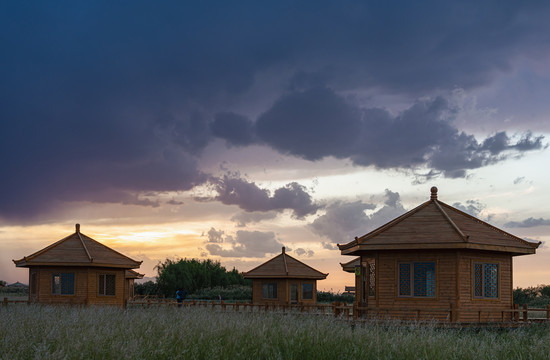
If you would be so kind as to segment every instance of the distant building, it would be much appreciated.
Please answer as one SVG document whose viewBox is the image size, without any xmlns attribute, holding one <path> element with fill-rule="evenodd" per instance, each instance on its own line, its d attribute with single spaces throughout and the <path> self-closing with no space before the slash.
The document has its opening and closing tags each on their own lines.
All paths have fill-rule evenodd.
<svg viewBox="0 0 550 360">
<path fill-rule="evenodd" d="M 315 304 L 317 300 L 317 280 L 321 280 L 326 278 L 328 274 L 320 272 L 290 256 L 285 251 L 285 247 L 282 247 L 282 253 L 253 269 L 243 274 L 244 278 L 252 279 L 253 285 L 253 290 L 252 295 L 254 303 L 281 304 Z"/>
<path fill-rule="evenodd" d="M 76 232 L 35 253 L 18 260 L 13 260 L 16 266 L 29 268 L 29 303 L 58 304 L 112 305 L 125 306 L 128 299 L 133 298 L 134 280 L 144 276 L 131 269 L 136 269 L 140 267 L 142 261 L 136 261 L 104 245 L 80 232 L 80 225 L 76 223 Z"/>
<path fill-rule="evenodd" d="M 513 274 L 512 257 L 535 253 L 540 243 L 532 243 L 510 234 L 438 200 L 436 187 L 432 187 L 430 200 L 384 225 L 346 244 L 338 245 L 342 255 L 348 255 L 357 257 L 347 263 L 341 264 L 344 270 L 355 273 L 356 304 L 363 314 L 404 319 L 431 318 L 461 322 L 477 322 L 510 320 L 513 306 Z"/>
</svg>

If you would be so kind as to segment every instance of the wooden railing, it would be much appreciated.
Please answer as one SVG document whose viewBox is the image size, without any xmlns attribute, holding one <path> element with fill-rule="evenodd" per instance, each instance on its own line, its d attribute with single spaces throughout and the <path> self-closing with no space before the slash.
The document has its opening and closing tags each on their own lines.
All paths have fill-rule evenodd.
<svg viewBox="0 0 550 360">
<path fill-rule="evenodd" d="M 389 308 L 359 307 L 355 305 L 337 302 L 330 304 L 282 304 L 254 303 L 243 301 L 230 302 L 202 300 L 187 300 L 182 303 L 181 307 L 209 307 L 213 309 L 244 311 L 269 311 L 290 312 L 311 313 L 331 315 L 356 320 L 381 319 L 392 319 L 406 318 L 410 320 L 421 320 L 438 318 L 442 321 L 452 323 L 457 322 L 460 314 L 470 314 L 469 318 L 479 323 L 490 322 L 550 321 L 550 304 L 543 308 L 529 308 L 525 305 L 520 309 L 516 303 L 514 309 L 502 310 L 497 310 L 473 308 Z M 154 306 L 178 306 L 177 301 L 163 298 L 157 300 L 153 297 L 145 297 L 143 298 L 136 298 L 128 302 L 128 305 L 149 307 Z"/>
<path fill-rule="evenodd" d="M 176 301 L 172 299 L 160 299 L 159 301 L 150 297 L 135 298 L 128 302 L 128 306 L 141 306 L 145 307 L 160 306 L 202 307 L 208 307 L 215 309 L 241 311 L 270 311 L 291 312 L 329 314 L 333 314 L 338 317 L 343 314 L 349 317 L 353 315 L 353 305 L 337 302 L 330 304 L 287 304 L 265 303 L 255 303 L 244 301 L 227 302 L 222 300 L 221 301 L 207 300 L 187 300 L 180 304 Z"/>
<path fill-rule="evenodd" d="M 8 306 L 8 304 L 13 303 L 13 304 L 18 303 L 27 303 L 28 305 L 29 301 L 27 300 L 10 300 L 6 297 L 5 296 L 1 304 L 4 306 Z"/>
<path fill-rule="evenodd" d="M 331 304 L 286 304 L 264 303 L 253 303 L 245 301 L 227 302 L 223 301 L 195 300 L 187 300 L 182 303 L 180 307 L 209 307 L 213 309 L 256 312 L 261 311 L 271 311 L 328 315 L 357 321 L 373 319 L 392 319 L 406 318 L 410 320 L 419 320 L 433 318 L 439 318 L 451 323 L 457 322 L 458 314 L 470 314 L 470 318 L 479 323 L 486 322 L 509 322 L 550 321 L 550 304 L 543 308 L 528 308 L 526 304 L 520 308 L 518 304 L 514 304 L 514 309 L 499 310 L 468 308 L 394 308 L 361 307 L 354 304 L 335 302 Z M 139 295 L 128 301 L 128 306 L 139 307 L 166 306 L 180 306 L 174 299 L 169 299 L 155 295 Z M 29 304 L 29 300 L 10 300 L 5 296 L 0 305 L 5 306 L 12 304 L 24 303 Z"/>
</svg>

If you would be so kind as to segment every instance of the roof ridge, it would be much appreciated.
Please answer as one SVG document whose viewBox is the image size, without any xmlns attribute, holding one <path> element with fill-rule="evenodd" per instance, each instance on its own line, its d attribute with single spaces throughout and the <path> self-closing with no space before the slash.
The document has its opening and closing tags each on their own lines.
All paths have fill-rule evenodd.
<svg viewBox="0 0 550 360">
<path fill-rule="evenodd" d="M 285 249 L 283 246 L 282 258 L 283 256 L 283 261 L 285 269 L 286 276 L 287 274 L 288 276 L 289 271 L 288 273 L 288 268 L 286 260 L 286 256 Z"/>
<path fill-rule="evenodd" d="M 288 257 L 301 264 L 309 268 L 314 271 L 323 275 L 327 276 L 330 273 L 323 273 L 316 269 L 295 258 L 289 255 L 288 256 Z"/>
<path fill-rule="evenodd" d="M 87 255 L 90 260 L 90 262 L 93 262 L 93 258 L 90 254 L 81 236 L 79 231 L 78 230 L 77 234 L 79 238 L 81 243 L 85 250 Z"/>
<path fill-rule="evenodd" d="M 408 211 L 387 223 L 358 238 L 356 237 L 358 245 L 364 241 L 368 239 L 383 232 L 404 220 L 430 204 L 432 200 L 429 200 Z"/>
<path fill-rule="evenodd" d="M 531 246 L 536 245 L 537 247 L 543 242 L 534 243 L 527 241 L 494 226 L 478 218 L 458 209 L 454 207 L 443 202 L 439 202 L 447 208 L 453 209 L 452 210 L 461 214 L 479 223 L 487 226 L 493 230 L 497 231 L 510 238 L 521 243 L 530 245 Z"/>
<path fill-rule="evenodd" d="M 469 238 L 469 235 L 465 235 L 444 210 L 439 203 L 438 199 L 434 199 L 430 201 L 433 201 L 437 208 L 448 222 L 450 223 L 453 228 L 462 238 L 464 242 L 468 242 Z"/>
<path fill-rule="evenodd" d="M 142 261 L 138 261 L 131 258 L 121 253 L 106 245 L 105 245 L 98 241 L 84 234 L 82 234 L 85 238 L 91 241 L 100 245 L 100 246 L 104 247 L 113 252 L 123 257 L 136 263 L 142 264 L 144 262 Z"/>
</svg>

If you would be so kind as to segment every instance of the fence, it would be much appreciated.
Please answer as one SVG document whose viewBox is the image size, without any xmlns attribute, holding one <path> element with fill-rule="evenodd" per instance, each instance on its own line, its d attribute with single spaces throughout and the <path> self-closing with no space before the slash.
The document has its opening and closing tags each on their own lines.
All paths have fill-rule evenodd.
<svg viewBox="0 0 550 360">
<path fill-rule="evenodd" d="M 357 321 L 364 319 L 397 319 L 418 320 L 428 318 L 439 318 L 454 323 L 458 317 L 458 313 L 469 313 L 474 322 L 481 323 L 488 318 L 493 320 L 487 322 L 498 322 L 499 317 L 502 323 L 512 320 L 514 322 L 543 321 L 550 321 L 550 304 L 543 308 L 528 308 L 526 304 L 521 308 L 515 303 L 513 309 L 505 310 L 494 310 L 470 308 L 419 308 L 415 309 L 407 308 L 387 308 L 359 307 L 354 304 L 349 304 L 338 302 L 330 304 L 283 304 L 253 303 L 244 301 L 228 302 L 223 301 L 187 300 L 182 303 L 181 307 L 209 307 L 213 309 L 256 312 L 261 311 L 272 311 L 331 315 Z M 126 304 L 131 307 L 174 306 L 180 305 L 174 300 L 154 295 L 136 296 Z M 5 305 L 22 303 L 30 304 L 28 300 L 10 300 L 6 296 L 0 304 Z"/>
<path fill-rule="evenodd" d="M 233 302 L 198 300 L 189 300 L 182 303 L 182 307 L 210 307 L 214 309 L 242 311 L 270 311 L 312 313 L 332 315 L 354 320 L 371 319 L 398 319 L 417 320 L 433 318 L 452 323 L 457 322 L 458 314 L 469 314 L 472 322 L 507 322 L 512 321 L 516 322 L 541 321 L 550 321 L 550 304 L 543 308 L 528 308 L 525 304 L 521 309 L 517 303 L 513 309 L 503 310 L 478 309 L 474 308 L 385 308 L 359 307 L 354 304 L 335 302 L 331 304 L 277 304 L 242 302 Z M 154 306 L 178 306 L 177 302 L 172 299 L 149 297 L 138 297 L 128 302 L 128 305 L 149 307 Z"/>
</svg>

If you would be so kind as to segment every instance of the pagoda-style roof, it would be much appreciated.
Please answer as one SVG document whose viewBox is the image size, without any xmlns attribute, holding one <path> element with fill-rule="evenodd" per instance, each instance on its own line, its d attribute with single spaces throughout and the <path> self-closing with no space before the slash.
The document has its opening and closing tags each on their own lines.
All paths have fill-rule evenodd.
<svg viewBox="0 0 550 360">
<path fill-rule="evenodd" d="M 244 278 L 254 279 L 267 278 L 291 278 L 312 279 L 321 280 L 326 278 L 328 274 L 323 273 L 288 255 L 285 251 L 285 247 L 282 248 L 282 253 L 278 255 L 270 260 L 243 274 Z"/>
<path fill-rule="evenodd" d="M 382 250 L 446 249 L 469 249 L 505 252 L 515 255 L 533 254 L 541 243 L 530 242 L 508 233 L 438 200 L 436 187 L 432 187 L 430 200 L 376 229 L 346 244 L 338 245 L 342 255 L 360 255 L 361 251 Z"/>
<path fill-rule="evenodd" d="M 361 260 L 360 256 L 350 261 L 345 263 L 340 263 L 342 270 L 350 273 L 354 273 L 356 267 L 360 266 Z"/>
<path fill-rule="evenodd" d="M 13 260 L 17 267 L 26 267 L 42 265 L 49 266 L 79 266 L 102 267 L 110 267 L 131 269 L 140 267 L 142 261 L 136 261 L 104 245 L 80 232 L 80 225 L 76 223 L 76 232 L 56 242 L 37 252 L 18 260 Z"/>
<path fill-rule="evenodd" d="M 125 269 L 125 278 L 128 279 L 142 279 L 144 276 L 144 274 L 139 273 L 131 269 L 127 269 L 126 271 Z"/>
</svg>

